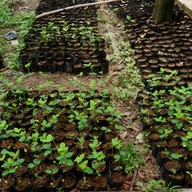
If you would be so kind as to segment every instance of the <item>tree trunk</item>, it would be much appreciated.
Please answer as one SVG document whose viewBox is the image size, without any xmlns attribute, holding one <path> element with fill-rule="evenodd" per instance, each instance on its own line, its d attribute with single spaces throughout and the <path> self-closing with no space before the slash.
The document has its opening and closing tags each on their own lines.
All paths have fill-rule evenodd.
<svg viewBox="0 0 192 192">
<path fill-rule="evenodd" d="M 170 21 L 172 16 L 173 8 L 175 0 L 156 0 L 156 2 L 153 12 L 153 17 L 155 21 L 155 23 L 159 23 L 165 21 Z"/>
</svg>

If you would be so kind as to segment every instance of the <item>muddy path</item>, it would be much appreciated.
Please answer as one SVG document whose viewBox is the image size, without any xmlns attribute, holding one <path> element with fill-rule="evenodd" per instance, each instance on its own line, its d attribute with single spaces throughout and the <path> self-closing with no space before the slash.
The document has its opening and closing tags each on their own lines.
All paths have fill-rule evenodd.
<svg viewBox="0 0 192 192">
<path fill-rule="evenodd" d="M 37 8 L 40 2 L 40 0 L 32 0 L 34 1 L 28 0 L 20 0 L 22 1 L 18 1 L 20 2 L 16 4 L 14 9 L 15 9 L 16 12 L 20 13 L 24 12 L 35 11 Z"/>
</svg>

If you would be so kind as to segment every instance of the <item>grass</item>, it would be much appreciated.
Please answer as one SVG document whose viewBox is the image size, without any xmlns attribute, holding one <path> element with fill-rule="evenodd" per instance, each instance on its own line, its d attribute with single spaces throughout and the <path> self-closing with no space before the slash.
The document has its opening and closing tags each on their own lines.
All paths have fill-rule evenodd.
<svg viewBox="0 0 192 192">
<path fill-rule="evenodd" d="M 5 65 L 10 68 L 17 69 L 19 69 L 19 53 L 21 49 L 25 46 L 24 43 L 24 38 L 25 36 L 28 32 L 35 18 L 35 14 L 33 12 L 18 14 L 17 15 L 12 12 L 12 8 L 17 1 L 15 0 L 2 0 L 0 3 L 0 40 L 2 43 L 0 49 L 0 54 L 2 54 L 5 59 Z M 18 39 L 19 43 L 18 45 L 14 46 L 11 44 L 10 46 L 10 41 L 6 40 L 3 35 L 10 31 L 16 31 L 18 35 Z"/>
</svg>

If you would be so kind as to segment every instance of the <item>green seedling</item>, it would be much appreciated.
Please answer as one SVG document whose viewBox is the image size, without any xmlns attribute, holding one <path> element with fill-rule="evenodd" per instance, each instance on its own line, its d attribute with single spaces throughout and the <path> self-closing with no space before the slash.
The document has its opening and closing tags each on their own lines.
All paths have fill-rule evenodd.
<svg viewBox="0 0 192 192">
<path fill-rule="evenodd" d="M 56 159 L 59 161 L 59 164 L 65 164 L 67 166 L 73 166 L 74 164 L 74 163 L 72 159 L 73 153 L 71 152 L 69 152 L 69 148 L 70 147 L 66 146 L 66 144 L 62 142 L 62 144 L 61 142 L 59 148 L 57 148 L 57 151 L 59 155 Z"/>
<path fill-rule="evenodd" d="M 85 173 L 89 174 L 93 174 L 93 170 L 88 166 L 88 161 L 89 160 L 85 159 L 84 160 L 85 154 L 80 154 L 82 155 L 77 156 L 74 161 L 75 161 L 81 170 Z"/>
</svg>

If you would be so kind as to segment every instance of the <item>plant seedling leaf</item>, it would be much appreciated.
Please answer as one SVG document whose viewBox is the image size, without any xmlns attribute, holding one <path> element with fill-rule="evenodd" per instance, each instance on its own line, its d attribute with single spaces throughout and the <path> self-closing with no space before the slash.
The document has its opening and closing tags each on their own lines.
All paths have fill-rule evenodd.
<svg viewBox="0 0 192 192">
<path fill-rule="evenodd" d="M 85 154 L 81 154 L 80 156 L 76 157 L 74 161 L 78 163 L 79 165 L 80 161 L 81 163 L 83 159 L 85 155 Z"/>
<path fill-rule="evenodd" d="M 52 153 L 51 152 L 50 150 L 46 150 L 44 153 L 44 156 L 47 156 Z"/>
</svg>

